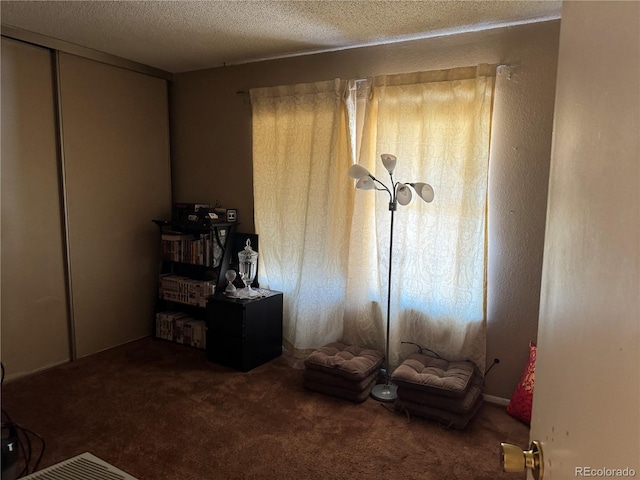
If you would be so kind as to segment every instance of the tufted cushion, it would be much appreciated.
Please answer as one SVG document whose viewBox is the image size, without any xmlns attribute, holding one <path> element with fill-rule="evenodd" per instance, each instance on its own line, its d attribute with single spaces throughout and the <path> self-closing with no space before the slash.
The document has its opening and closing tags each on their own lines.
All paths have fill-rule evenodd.
<svg viewBox="0 0 640 480">
<path fill-rule="evenodd" d="M 392 380 L 401 388 L 418 390 L 444 396 L 460 398 L 464 396 L 471 379 L 476 369 L 473 363 L 468 361 L 450 361 L 422 354 L 413 353 L 393 373 Z"/>
<path fill-rule="evenodd" d="M 403 400 L 413 404 L 422 405 L 460 414 L 470 412 L 481 395 L 484 382 L 482 376 L 476 372 L 472 377 L 471 381 L 465 395 L 459 398 L 440 395 L 435 395 L 429 392 L 420 391 L 416 389 L 402 387 L 398 387 L 398 397 Z"/>
<path fill-rule="evenodd" d="M 370 349 L 366 349 L 337 342 L 328 344 L 313 352 L 306 358 L 304 363 L 306 368 L 340 376 L 352 381 L 360 381 L 377 371 L 380 367 L 383 361 L 384 356 L 381 352 Z"/>
</svg>

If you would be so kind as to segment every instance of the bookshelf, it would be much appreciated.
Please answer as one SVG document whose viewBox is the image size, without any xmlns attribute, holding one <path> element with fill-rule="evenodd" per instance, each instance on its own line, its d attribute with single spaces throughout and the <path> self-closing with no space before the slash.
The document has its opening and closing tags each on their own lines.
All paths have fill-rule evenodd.
<svg viewBox="0 0 640 480">
<path fill-rule="evenodd" d="M 158 295 L 155 312 L 154 327 L 155 337 L 180 343 L 202 349 L 206 349 L 206 313 L 207 299 L 217 291 L 222 291 L 226 286 L 224 274 L 229 267 L 237 224 L 232 222 L 214 222 L 203 224 L 193 222 L 152 220 L 159 228 L 160 254 L 161 265 L 158 281 Z"/>
</svg>

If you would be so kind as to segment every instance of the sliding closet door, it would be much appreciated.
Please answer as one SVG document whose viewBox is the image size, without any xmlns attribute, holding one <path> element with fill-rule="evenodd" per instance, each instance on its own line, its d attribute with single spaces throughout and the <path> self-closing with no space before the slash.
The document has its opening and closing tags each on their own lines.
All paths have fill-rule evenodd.
<svg viewBox="0 0 640 480">
<path fill-rule="evenodd" d="M 8 379 L 68 361 L 70 357 L 67 301 L 58 168 L 52 63 L 51 52 L 46 49 L 2 38 L 1 168 L 1 352 Z"/>
<path fill-rule="evenodd" d="M 151 219 L 170 217 L 171 201 L 167 85 L 163 80 L 67 54 L 60 54 L 59 63 L 69 244 L 76 355 L 80 357 L 151 334 L 157 284 L 159 233 Z"/>
</svg>

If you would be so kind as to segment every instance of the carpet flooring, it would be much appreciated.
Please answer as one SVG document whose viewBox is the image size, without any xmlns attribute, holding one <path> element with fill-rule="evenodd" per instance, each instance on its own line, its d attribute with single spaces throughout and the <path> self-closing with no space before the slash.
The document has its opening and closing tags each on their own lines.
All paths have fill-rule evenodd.
<svg viewBox="0 0 640 480">
<path fill-rule="evenodd" d="M 429 420 L 397 413 L 391 406 L 369 398 L 360 405 L 306 390 L 302 387 L 303 362 L 285 352 L 282 356 L 245 374 L 208 361 L 203 351 L 161 340 L 146 338 L 3 384 L 2 406 L 12 420 L 44 437 L 46 446 L 40 469 L 87 451 L 141 480 L 293 479 L 478 480 L 525 479 L 525 474 L 505 474 L 500 467 L 499 446 L 501 441 L 528 446 L 529 428 L 506 414 L 504 408 L 486 403 L 464 431 L 449 430 Z"/>
</svg>

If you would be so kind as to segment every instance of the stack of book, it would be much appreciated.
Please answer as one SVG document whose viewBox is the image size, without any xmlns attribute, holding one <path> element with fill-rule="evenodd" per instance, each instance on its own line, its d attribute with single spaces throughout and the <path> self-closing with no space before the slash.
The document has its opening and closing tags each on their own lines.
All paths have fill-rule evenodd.
<svg viewBox="0 0 640 480">
<path fill-rule="evenodd" d="M 215 267 L 220 265 L 219 264 L 223 254 L 223 250 L 220 244 L 224 245 L 226 242 L 226 229 L 220 229 L 219 234 L 219 242 L 214 232 L 198 234 L 168 233 L 163 233 L 161 238 L 162 258 L 165 260 L 182 263 Z"/>
<path fill-rule="evenodd" d="M 204 320 L 197 320 L 190 317 L 183 312 L 167 311 L 156 313 L 156 337 L 199 348 L 206 349 L 206 324 Z"/>
<path fill-rule="evenodd" d="M 215 290 L 215 281 L 206 281 L 196 280 L 188 277 L 175 275 L 161 275 L 160 280 L 160 289 L 159 293 L 160 297 L 164 299 L 191 305 L 196 305 L 200 307 L 206 307 L 207 297 L 213 294 Z"/>
</svg>

